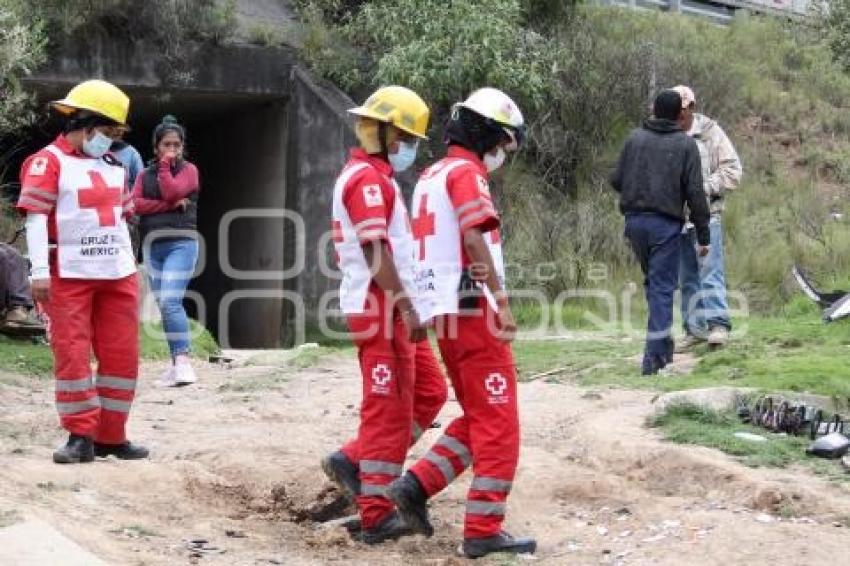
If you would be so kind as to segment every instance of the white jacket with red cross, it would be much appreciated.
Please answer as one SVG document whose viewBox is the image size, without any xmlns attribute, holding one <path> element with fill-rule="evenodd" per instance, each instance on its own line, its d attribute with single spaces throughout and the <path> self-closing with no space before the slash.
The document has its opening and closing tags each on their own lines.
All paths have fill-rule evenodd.
<svg viewBox="0 0 850 566">
<path fill-rule="evenodd" d="M 56 244 L 57 259 L 51 267 L 52 272 L 62 278 L 85 279 L 120 279 L 135 273 L 136 267 L 126 220 L 132 213 L 132 201 L 126 183 L 126 172 L 122 165 L 109 156 L 94 158 L 78 153 L 61 134 L 53 143 L 31 156 L 24 162 L 21 173 L 22 189 L 16 208 L 23 213 L 40 213 L 48 216 L 48 239 Z"/>
<path fill-rule="evenodd" d="M 358 314 L 366 311 L 366 301 L 371 280 L 371 274 L 362 249 L 363 244 L 370 241 L 386 241 L 392 253 L 393 261 L 406 293 L 413 299 L 415 293 L 413 246 L 408 215 L 400 189 L 394 179 L 391 165 L 382 159 L 368 154 L 360 148 L 352 149 L 351 157 L 335 183 L 332 208 L 332 229 L 338 264 L 342 274 L 340 289 L 340 308 L 346 314 Z"/>
<path fill-rule="evenodd" d="M 423 322 L 442 314 L 457 314 L 459 296 L 458 289 L 462 272 L 471 264 L 463 244 L 463 234 L 474 227 L 488 234 L 487 240 L 497 273 L 503 285 L 505 276 L 502 251 L 498 228 L 500 223 L 490 195 L 486 168 L 476 154 L 458 146 L 451 146 L 446 157 L 428 168 L 422 175 L 414 191 L 412 206 L 414 216 L 411 222 L 413 234 L 417 245 L 417 259 L 416 278 L 419 314 Z M 494 308 L 495 302 L 485 288 L 489 301 Z"/>
</svg>

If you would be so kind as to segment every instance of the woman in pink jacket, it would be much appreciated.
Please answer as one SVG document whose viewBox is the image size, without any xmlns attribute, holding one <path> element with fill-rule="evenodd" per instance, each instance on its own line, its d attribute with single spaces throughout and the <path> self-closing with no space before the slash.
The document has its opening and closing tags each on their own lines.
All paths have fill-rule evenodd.
<svg viewBox="0 0 850 566">
<path fill-rule="evenodd" d="M 167 115 L 155 129 L 153 134 L 154 160 L 136 179 L 133 194 L 136 212 L 140 217 L 140 228 L 144 258 L 152 290 L 161 311 L 163 326 L 172 357 L 172 364 L 161 378 L 160 385 L 181 386 L 194 383 L 197 379 L 189 360 L 190 342 L 188 318 L 182 303 L 188 285 L 193 276 L 198 256 L 197 223 L 197 202 L 200 185 L 197 167 L 183 157 L 186 137 L 184 129 L 173 116 Z"/>
</svg>

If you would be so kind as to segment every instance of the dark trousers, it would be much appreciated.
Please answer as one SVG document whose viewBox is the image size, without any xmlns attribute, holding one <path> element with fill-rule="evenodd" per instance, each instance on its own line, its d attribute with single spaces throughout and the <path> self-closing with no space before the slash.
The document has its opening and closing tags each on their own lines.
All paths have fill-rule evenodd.
<svg viewBox="0 0 850 566">
<path fill-rule="evenodd" d="M 14 248 L 4 243 L 0 243 L 0 310 L 17 306 L 33 307 L 30 291 L 28 276 L 29 269 L 26 259 Z"/>
<path fill-rule="evenodd" d="M 650 213 L 626 214 L 625 234 L 640 263 L 645 277 L 644 281 L 646 297 L 649 309 L 644 365 L 650 362 L 662 367 L 671 359 L 673 343 L 670 335 L 673 317 L 674 294 L 678 285 L 682 221 L 667 216 Z"/>
</svg>

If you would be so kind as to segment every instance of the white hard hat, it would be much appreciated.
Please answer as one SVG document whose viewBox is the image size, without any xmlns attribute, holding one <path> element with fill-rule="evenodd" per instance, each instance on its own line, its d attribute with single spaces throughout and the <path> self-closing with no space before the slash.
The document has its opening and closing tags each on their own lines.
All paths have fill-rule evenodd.
<svg viewBox="0 0 850 566">
<path fill-rule="evenodd" d="M 510 97 L 500 90 L 492 87 L 484 87 L 475 91 L 463 102 L 458 105 L 464 107 L 503 126 L 514 141 L 513 147 L 507 149 L 515 149 L 520 142 L 524 132 L 525 125 L 522 113 L 517 105 Z"/>
</svg>

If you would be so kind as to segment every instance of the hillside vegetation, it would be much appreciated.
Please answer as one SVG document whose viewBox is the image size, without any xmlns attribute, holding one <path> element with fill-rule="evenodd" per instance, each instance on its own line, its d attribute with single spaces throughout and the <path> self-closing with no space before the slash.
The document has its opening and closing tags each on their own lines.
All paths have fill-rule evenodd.
<svg viewBox="0 0 850 566">
<path fill-rule="evenodd" d="M 850 227 L 840 213 L 847 211 L 850 174 L 850 113 L 850 80 L 831 48 L 841 52 L 842 20 L 833 14 L 831 22 L 814 18 L 805 25 L 759 17 L 739 17 L 729 28 L 677 15 L 605 7 L 571 6 L 561 2 L 498 0 L 447 3 L 436 0 L 389 0 L 381 2 L 316 0 L 299 2 L 307 23 L 303 51 L 315 70 L 345 88 L 357 100 L 382 83 L 399 83 L 415 89 L 436 109 L 431 147 L 423 162 L 440 153 L 440 131 L 447 107 L 477 86 L 489 84 L 503 88 L 519 101 L 531 126 L 528 147 L 497 180 L 497 196 L 505 213 L 511 287 L 541 289 L 552 296 L 565 289 L 595 287 L 619 290 L 626 280 L 640 281 L 621 238 L 621 220 L 606 179 L 622 140 L 645 116 L 654 90 L 683 83 L 693 86 L 703 111 L 720 122 L 733 140 L 744 162 L 745 176 L 739 191 L 730 197 L 726 219 L 730 287 L 745 291 L 751 310 L 773 313 L 795 292 L 786 275 L 794 262 L 801 262 L 826 286 L 850 282 Z M 545 278 L 536 276 L 538 264 L 551 262 Z"/>
</svg>

